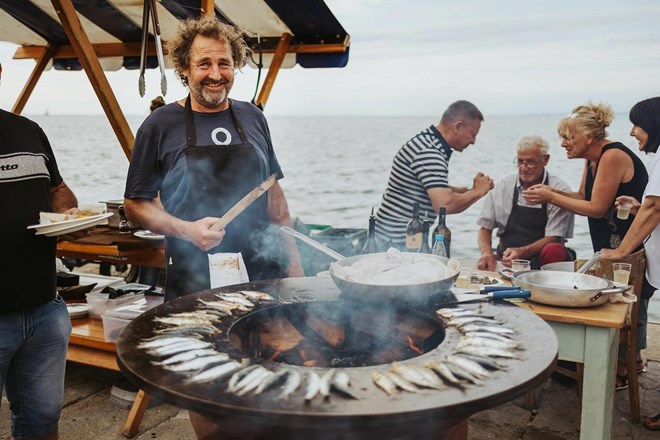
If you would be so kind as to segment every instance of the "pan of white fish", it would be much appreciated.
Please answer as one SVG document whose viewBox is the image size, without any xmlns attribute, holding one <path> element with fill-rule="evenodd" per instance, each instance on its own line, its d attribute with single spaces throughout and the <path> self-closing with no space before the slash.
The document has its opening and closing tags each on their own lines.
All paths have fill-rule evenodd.
<svg viewBox="0 0 660 440">
<path fill-rule="evenodd" d="M 454 284 L 460 273 L 460 263 L 456 260 L 452 260 L 434 255 L 402 252 L 392 248 L 387 252 L 361 255 L 350 257 L 330 264 L 330 276 L 343 295 L 362 300 L 391 301 L 414 303 L 426 303 L 440 295 L 447 294 Z"/>
</svg>

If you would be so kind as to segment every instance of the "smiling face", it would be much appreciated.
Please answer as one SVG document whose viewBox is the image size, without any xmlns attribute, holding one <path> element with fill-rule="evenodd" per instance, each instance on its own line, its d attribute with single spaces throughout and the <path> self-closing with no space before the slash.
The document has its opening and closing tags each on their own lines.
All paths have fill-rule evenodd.
<svg viewBox="0 0 660 440">
<path fill-rule="evenodd" d="M 200 112 L 217 112 L 228 108 L 228 95 L 233 85 L 235 70 L 232 54 L 228 43 L 198 35 L 194 39 L 190 49 L 190 57 L 189 66 L 185 71 L 192 100 L 192 109 Z"/>
<path fill-rule="evenodd" d="M 527 188 L 542 181 L 544 173 L 544 167 L 547 166 L 549 159 L 549 155 L 542 153 L 540 147 L 535 147 L 523 152 L 519 151 L 517 154 L 517 162 L 519 177 L 521 184 L 524 188 Z"/>
<path fill-rule="evenodd" d="M 647 142 L 649 137 L 647 132 L 643 129 L 640 127 L 636 125 L 635 124 L 631 130 L 630 135 L 631 136 L 633 137 L 638 141 L 639 145 L 639 150 L 642 152 Z"/>
</svg>

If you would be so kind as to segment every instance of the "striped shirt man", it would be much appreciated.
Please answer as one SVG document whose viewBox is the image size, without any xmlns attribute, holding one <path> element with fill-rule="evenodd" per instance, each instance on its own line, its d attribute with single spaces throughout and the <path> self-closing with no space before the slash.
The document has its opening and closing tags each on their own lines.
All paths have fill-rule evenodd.
<svg viewBox="0 0 660 440">
<path fill-rule="evenodd" d="M 384 194 L 382 203 L 376 217 L 376 229 L 378 234 L 387 238 L 395 245 L 402 248 L 405 242 L 406 227 L 413 214 L 413 204 L 418 201 L 422 220 L 426 214 L 430 222 L 435 219 L 436 213 L 427 192 L 430 188 L 448 188 L 448 163 L 451 156 L 452 150 L 436 127 L 431 125 L 403 145 L 393 160 L 393 164 L 387 188 Z"/>
</svg>

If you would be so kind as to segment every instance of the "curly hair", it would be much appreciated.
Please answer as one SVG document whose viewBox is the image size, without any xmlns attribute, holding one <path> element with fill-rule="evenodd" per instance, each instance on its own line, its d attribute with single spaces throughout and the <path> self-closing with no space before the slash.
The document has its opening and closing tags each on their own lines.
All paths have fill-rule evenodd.
<svg viewBox="0 0 660 440">
<path fill-rule="evenodd" d="M 629 118 L 631 123 L 643 129 L 648 135 L 648 139 L 642 150 L 646 153 L 656 153 L 660 144 L 660 97 L 654 97 L 639 102 L 632 107 L 629 114 Z"/>
<path fill-rule="evenodd" d="M 614 118 L 614 113 L 610 105 L 602 103 L 596 104 L 589 102 L 587 104 L 578 106 L 572 110 L 571 114 L 564 118 L 559 122 L 558 129 L 559 134 L 564 136 L 570 139 L 570 129 L 574 127 L 582 134 L 586 136 L 590 134 L 597 140 L 605 139 L 608 135 L 606 128 L 611 125 Z"/>
<path fill-rule="evenodd" d="M 180 23 L 176 36 L 166 44 L 176 75 L 180 79 L 184 86 L 188 86 L 188 79 L 185 74 L 190 64 L 190 51 L 194 38 L 199 35 L 228 44 L 230 48 L 235 67 L 239 69 L 243 67 L 247 62 L 248 57 L 251 51 L 245 42 L 241 30 L 234 26 L 221 22 L 214 16 L 205 16 L 199 19 L 188 19 Z"/>
</svg>

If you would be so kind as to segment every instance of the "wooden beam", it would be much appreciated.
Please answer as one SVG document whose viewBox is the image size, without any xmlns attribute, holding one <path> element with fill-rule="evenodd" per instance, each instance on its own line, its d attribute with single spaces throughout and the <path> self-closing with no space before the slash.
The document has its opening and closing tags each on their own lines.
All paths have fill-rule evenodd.
<svg viewBox="0 0 660 440">
<path fill-rule="evenodd" d="M 85 71 L 113 129 L 126 156 L 129 160 L 134 142 L 134 136 L 122 111 L 86 33 L 83 28 L 71 0 L 51 0 L 69 40 L 72 44 L 73 48 Z"/>
<path fill-rule="evenodd" d="M 107 43 L 92 45 L 93 50 L 98 58 L 111 57 L 140 56 L 140 43 Z M 347 48 L 344 44 L 339 43 L 335 44 L 292 44 L 287 48 L 287 53 L 332 53 L 345 52 Z M 13 59 L 39 59 L 47 46 L 19 46 L 13 55 Z M 77 54 L 71 45 L 63 45 L 55 48 L 52 57 L 54 59 L 70 59 L 77 58 Z M 148 55 L 152 56 L 156 56 L 155 43 L 149 40 L 148 47 Z M 276 52 L 276 49 L 265 48 L 261 51 L 268 54 Z M 163 46 L 164 54 L 167 54 L 164 41 Z"/>
<path fill-rule="evenodd" d="M 118 57 L 131 56 L 140 57 L 141 43 L 106 43 L 104 44 L 96 44 L 92 45 L 93 50 L 98 58 L 111 57 Z M 43 50 L 44 46 L 21 46 L 16 49 L 12 59 L 36 59 Z M 71 45 L 62 45 L 55 48 L 52 59 L 68 59 L 77 58 L 77 54 Z M 147 50 L 147 54 L 151 56 L 156 56 L 155 42 L 149 41 Z M 168 52 L 163 48 L 165 54 Z"/>
<path fill-rule="evenodd" d="M 54 51 L 54 48 L 50 46 L 41 47 L 40 54 L 36 59 L 36 64 L 28 80 L 24 86 L 19 96 L 12 109 L 12 112 L 20 115 L 36 85 L 51 58 Z"/>
<path fill-rule="evenodd" d="M 292 35 L 288 33 L 284 33 L 281 37 L 270 65 L 268 71 L 266 78 L 255 103 L 258 106 L 263 109 L 265 106 L 271 91 L 280 68 L 288 51 L 289 45 L 292 38 Z"/>
<path fill-rule="evenodd" d="M 207 16 L 216 14 L 215 13 L 215 4 L 214 0 L 201 0 L 201 4 L 202 16 Z"/>
</svg>

